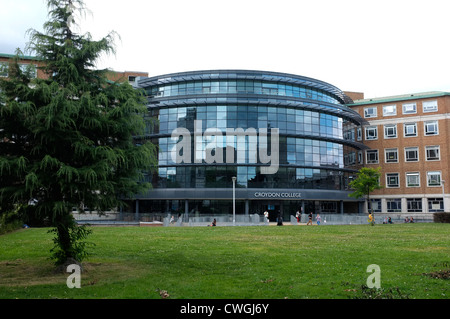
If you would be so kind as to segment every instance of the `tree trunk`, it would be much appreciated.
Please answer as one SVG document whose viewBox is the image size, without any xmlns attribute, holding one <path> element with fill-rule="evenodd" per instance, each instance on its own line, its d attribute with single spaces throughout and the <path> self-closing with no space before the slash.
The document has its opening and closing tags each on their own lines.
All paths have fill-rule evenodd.
<svg viewBox="0 0 450 319">
<path fill-rule="evenodd" d="M 55 221 L 55 225 L 57 236 L 57 243 L 61 251 L 58 258 L 57 263 L 60 264 L 64 264 L 68 258 L 74 258 L 74 253 L 73 246 L 74 244 L 72 240 L 70 232 L 71 228 L 73 228 L 74 224 L 73 216 L 69 213 L 65 213 L 58 216 Z"/>
<path fill-rule="evenodd" d="M 370 222 L 371 226 L 374 226 L 375 222 L 374 214 L 373 212 L 373 208 L 370 202 L 370 191 L 368 191 L 367 194 L 367 202 L 368 214 L 371 214 L 371 220 Z M 370 209 L 369 207 L 370 204 Z"/>
</svg>

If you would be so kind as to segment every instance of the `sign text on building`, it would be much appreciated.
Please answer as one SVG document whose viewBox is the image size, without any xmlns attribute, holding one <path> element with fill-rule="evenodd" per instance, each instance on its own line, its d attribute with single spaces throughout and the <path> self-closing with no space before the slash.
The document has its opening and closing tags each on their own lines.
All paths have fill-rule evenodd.
<svg viewBox="0 0 450 319">
<path fill-rule="evenodd" d="M 255 192 L 254 195 L 255 198 L 301 198 L 301 193 L 299 192 Z"/>
</svg>

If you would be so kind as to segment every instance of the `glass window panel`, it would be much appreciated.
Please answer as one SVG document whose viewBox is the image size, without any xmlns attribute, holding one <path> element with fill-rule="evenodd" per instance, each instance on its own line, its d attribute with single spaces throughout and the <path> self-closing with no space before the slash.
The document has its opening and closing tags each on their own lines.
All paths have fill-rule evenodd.
<svg viewBox="0 0 450 319">
<path fill-rule="evenodd" d="M 369 164 L 378 164 L 379 160 L 378 154 L 378 150 L 367 150 L 366 153 L 366 163 Z"/>
<path fill-rule="evenodd" d="M 407 103 L 402 105 L 403 109 L 403 114 L 413 114 L 417 113 L 416 103 Z"/>
<path fill-rule="evenodd" d="M 419 187 L 420 185 L 420 176 L 419 172 L 415 172 L 411 173 L 406 173 L 406 186 L 409 187 Z"/>
<path fill-rule="evenodd" d="M 385 159 L 386 163 L 397 163 L 398 161 L 398 149 L 394 148 L 396 149 L 385 149 Z"/>
<path fill-rule="evenodd" d="M 417 136 L 417 123 L 405 123 L 404 126 L 404 136 L 406 137 L 410 137 Z"/>
<path fill-rule="evenodd" d="M 438 133 L 438 121 L 436 120 L 434 121 L 425 121 L 424 123 L 425 135 L 428 136 L 433 135 L 437 135 Z"/>
<path fill-rule="evenodd" d="M 441 172 L 427 172 L 427 185 L 430 186 L 441 186 Z"/>
<path fill-rule="evenodd" d="M 442 212 L 444 211 L 444 207 L 443 198 L 428 198 L 428 211 L 431 212 Z"/>
<path fill-rule="evenodd" d="M 386 200 L 387 206 L 387 211 L 390 212 L 401 212 L 401 199 L 388 199 Z"/>
<path fill-rule="evenodd" d="M 365 129 L 366 140 L 376 140 L 378 137 L 377 130 L 377 126 L 367 126 Z"/>
<path fill-rule="evenodd" d="M 396 138 L 397 136 L 397 125 L 395 124 L 389 124 L 391 125 L 386 125 L 384 126 L 384 130 L 385 138 Z"/>
<path fill-rule="evenodd" d="M 385 105 L 387 106 L 383 106 L 383 116 L 392 116 L 396 115 L 396 105 Z"/>
<path fill-rule="evenodd" d="M 438 110 L 438 106 L 437 101 L 424 101 L 423 103 L 422 101 L 423 108 L 423 112 L 434 112 Z"/>
<path fill-rule="evenodd" d="M 388 188 L 395 187 L 399 187 L 399 174 L 397 173 L 387 173 L 386 176 L 386 185 Z"/>
<path fill-rule="evenodd" d="M 407 198 L 407 211 L 410 212 L 422 212 L 422 199 L 420 198 Z"/>
<path fill-rule="evenodd" d="M 440 160 L 440 146 L 426 146 L 425 151 L 426 149 L 426 160 L 429 161 L 435 161 Z"/>
<path fill-rule="evenodd" d="M 418 155 L 418 147 L 407 147 L 409 148 L 405 148 L 405 161 L 408 162 L 414 162 L 419 160 Z"/>
<path fill-rule="evenodd" d="M 364 108 L 364 117 L 366 118 L 370 118 L 377 117 L 377 108 L 375 107 L 367 107 L 369 108 Z"/>
</svg>

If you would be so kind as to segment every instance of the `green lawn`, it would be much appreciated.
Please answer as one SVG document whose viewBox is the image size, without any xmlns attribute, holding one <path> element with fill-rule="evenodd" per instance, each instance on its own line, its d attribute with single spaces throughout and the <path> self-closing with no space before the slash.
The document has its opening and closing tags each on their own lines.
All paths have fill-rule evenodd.
<svg viewBox="0 0 450 319">
<path fill-rule="evenodd" d="M 85 262 L 85 269 L 81 277 L 81 289 L 69 289 L 66 284 L 68 274 L 55 274 L 48 254 L 52 246 L 52 234 L 47 233 L 48 229 L 26 229 L 0 236 L 0 298 L 161 298 L 158 290 L 167 290 L 170 299 L 184 298 L 205 299 L 223 298 L 227 299 L 254 298 L 274 299 L 332 298 L 346 299 L 364 297 L 361 290 L 370 274 L 366 272 L 368 265 L 377 264 L 381 270 L 381 288 L 385 291 L 395 288 L 403 297 L 429 299 L 446 299 L 450 297 L 448 274 L 450 267 L 450 224 L 423 223 L 425 224 L 323 226 L 196 227 L 96 227 L 88 240 L 97 244 L 89 250 L 93 253 Z M 442 278 L 433 278 L 430 273 L 440 274 Z"/>
</svg>

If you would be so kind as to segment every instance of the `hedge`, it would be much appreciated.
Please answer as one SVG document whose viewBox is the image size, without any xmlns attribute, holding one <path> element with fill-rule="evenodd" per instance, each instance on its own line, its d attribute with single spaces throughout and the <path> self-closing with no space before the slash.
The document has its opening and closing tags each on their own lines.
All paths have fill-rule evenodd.
<svg viewBox="0 0 450 319">
<path fill-rule="evenodd" d="M 435 213 L 433 214 L 433 218 L 434 222 L 439 223 L 450 223 L 450 213 L 447 213 L 441 212 L 439 213 Z"/>
</svg>

